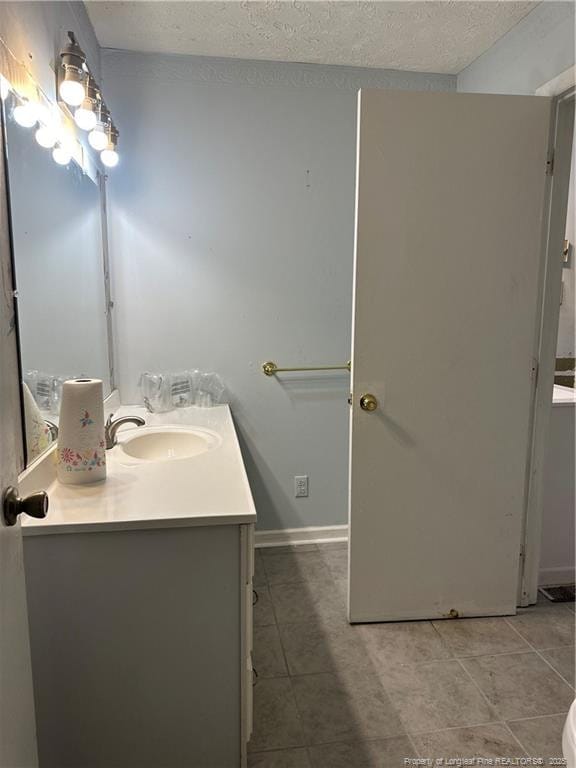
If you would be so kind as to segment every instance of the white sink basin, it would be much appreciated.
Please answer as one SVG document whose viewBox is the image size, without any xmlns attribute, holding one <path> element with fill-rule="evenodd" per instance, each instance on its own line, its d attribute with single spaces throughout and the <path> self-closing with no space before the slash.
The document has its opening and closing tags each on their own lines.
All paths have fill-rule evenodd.
<svg viewBox="0 0 576 768">
<path fill-rule="evenodd" d="M 157 427 L 130 429 L 130 435 L 125 437 L 119 432 L 119 447 L 127 455 L 135 459 L 146 461 L 163 461 L 190 458 L 204 453 L 211 450 L 221 444 L 218 434 L 200 428 Z"/>
</svg>

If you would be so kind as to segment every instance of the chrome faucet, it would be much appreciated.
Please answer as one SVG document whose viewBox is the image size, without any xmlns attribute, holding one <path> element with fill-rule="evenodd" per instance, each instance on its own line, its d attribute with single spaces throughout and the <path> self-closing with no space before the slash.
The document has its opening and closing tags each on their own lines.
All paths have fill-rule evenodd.
<svg viewBox="0 0 576 768">
<path fill-rule="evenodd" d="M 49 432 L 50 436 L 52 442 L 56 441 L 58 437 L 58 426 L 53 422 L 49 420 L 45 419 L 45 424 Z"/>
<path fill-rule="evenodd" d="M 129 416 L 121 417 L 115 420 L 112 419 L 112 415 L 110 413 L 105 425 L 105 439 L 106 449 L 112 449 L 117 443 L 117 431 L 123 424 L 132 423 L 137 426 L 141 426 L 145 425 L 145 420 L 138 416 Z"/>
</svg>

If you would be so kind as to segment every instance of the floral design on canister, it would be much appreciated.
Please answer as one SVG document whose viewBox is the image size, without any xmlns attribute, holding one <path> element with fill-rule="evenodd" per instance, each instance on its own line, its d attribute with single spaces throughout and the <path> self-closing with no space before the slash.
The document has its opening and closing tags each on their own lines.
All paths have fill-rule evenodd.
<svg viewBox="0 0 576 768">
<path fill-rule="evenodd" d="M 105 451 L 94 451 L 90 450 L 82 452 L 76 451 L 70 448 L 63 448 L 59 450 L 59 459 L 66 467 L 66 471 L 91 471 L 95 468 L 105 466 Z"/>
</svg>

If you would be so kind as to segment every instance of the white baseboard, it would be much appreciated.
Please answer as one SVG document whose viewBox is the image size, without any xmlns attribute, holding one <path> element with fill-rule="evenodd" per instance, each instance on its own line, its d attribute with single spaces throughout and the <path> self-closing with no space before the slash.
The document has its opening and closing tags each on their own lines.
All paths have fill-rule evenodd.
<svg viewBox="0 0 576 768">
<path fill-rule="evenodd" d="M 568 567 L 560 567 L 540 569 L 538 582 L 539 586 L 557 586 L 575 583 L 575 567 L 566 566 Z"/>
<path fill-rule="evenodd" d="M 324 526 L 289 529 L 255 531 L 255 546 L 258 548 L 315 543 L 322 543 L 347 541 L 348 537 L 348 525 L 340 525 L 338 526 Z"/>
</svg>

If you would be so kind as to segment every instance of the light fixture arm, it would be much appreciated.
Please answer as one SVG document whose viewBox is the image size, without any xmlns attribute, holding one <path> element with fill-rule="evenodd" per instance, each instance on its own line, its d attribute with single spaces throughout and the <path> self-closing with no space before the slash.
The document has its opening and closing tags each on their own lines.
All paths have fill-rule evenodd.
<svg viewBox="0 0 576 768">
<path fill-rule="evenodd" d="M 60 53 L 62 64 L 65 68 L 70 67 L 83 71 L 86 60 L 86 56 L 80 47 L 72 31 L 68 31 L 69 43 Z"/>
</svg>

